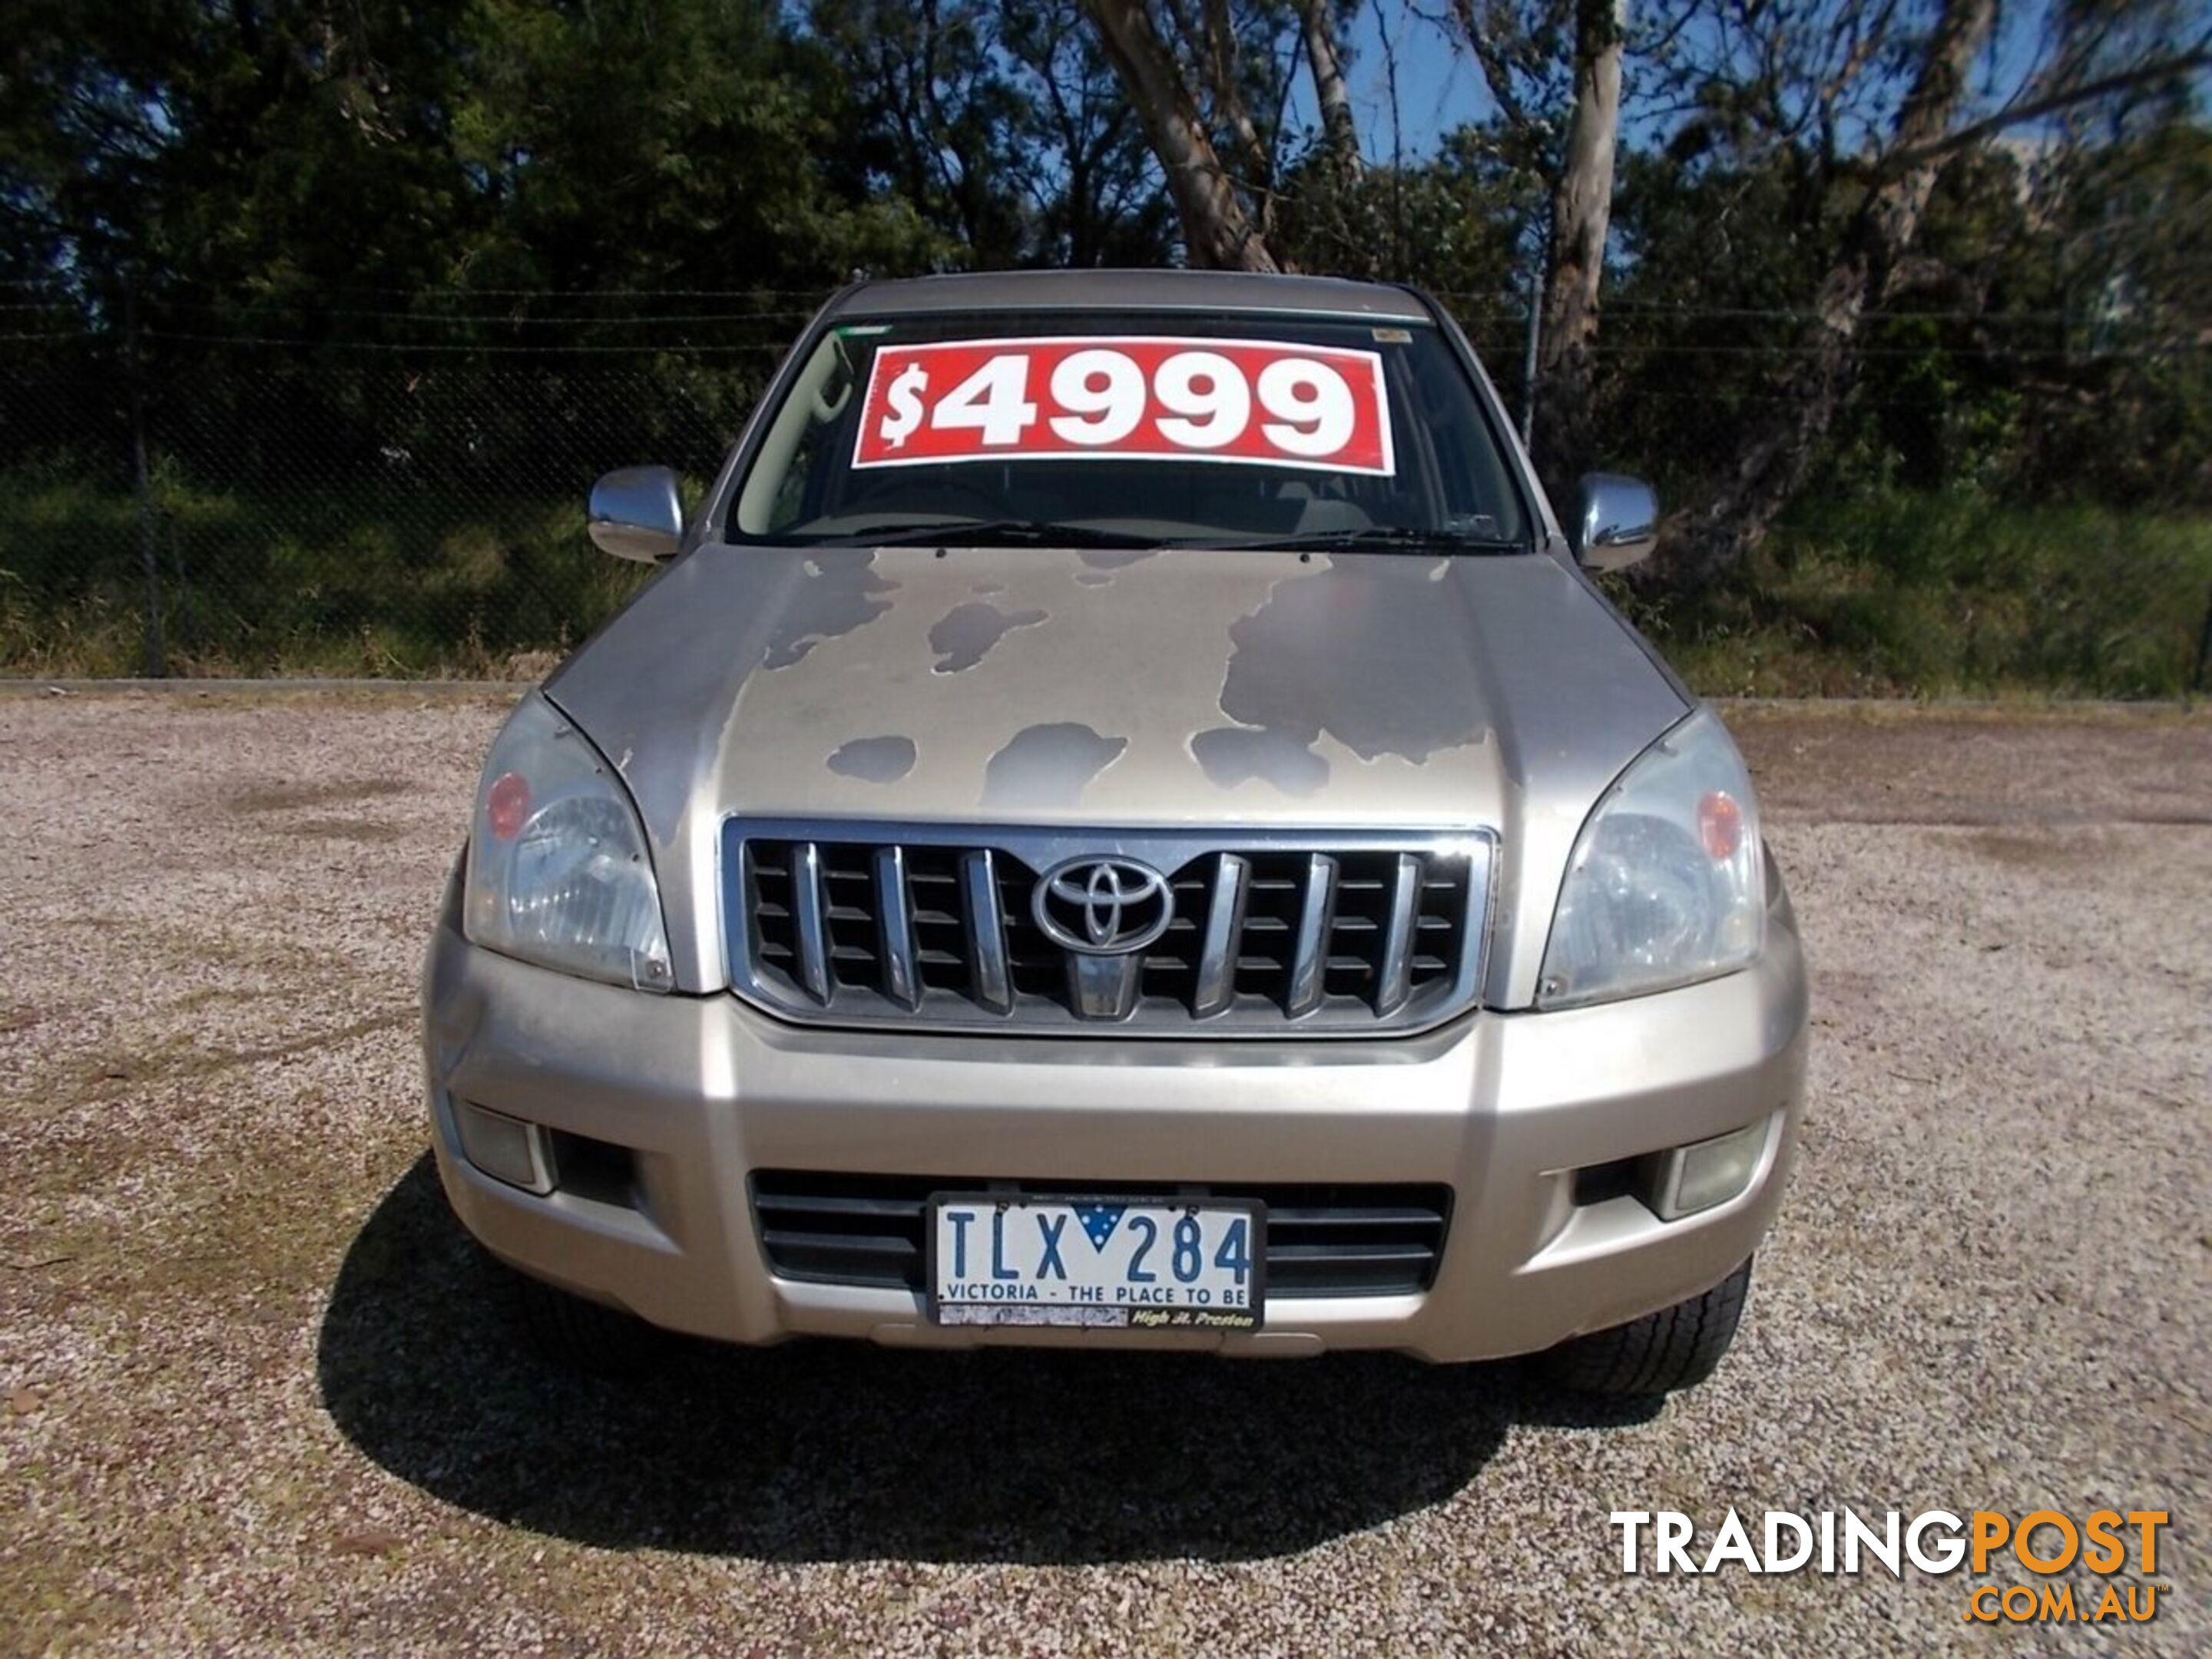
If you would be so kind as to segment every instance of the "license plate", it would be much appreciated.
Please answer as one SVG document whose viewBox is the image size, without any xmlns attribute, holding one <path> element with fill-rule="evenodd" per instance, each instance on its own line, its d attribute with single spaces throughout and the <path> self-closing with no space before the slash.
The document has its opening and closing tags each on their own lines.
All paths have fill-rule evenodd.
<svg viewBox="0 0 2212 1659">
<path fill-rule="evenodd" d="M 928 1273 L 930 1315 L 939 1324 L 1243 1331 L 1258 1328 L 1263 1314 L 1265 1206 L 1256 1201 L 1021 1198 L 940 1194 L 931 1199 Z"/>
</svg>

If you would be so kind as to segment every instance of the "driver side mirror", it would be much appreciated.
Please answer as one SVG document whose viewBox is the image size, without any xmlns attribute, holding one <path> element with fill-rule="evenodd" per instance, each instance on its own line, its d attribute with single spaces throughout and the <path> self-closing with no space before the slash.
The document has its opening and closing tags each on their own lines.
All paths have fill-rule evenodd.
<svg viewBox="0 0 2212 1659">
<path fill-rule="evenodd" d="M 1650 555 L 1656 543 L 1659 515 L 1656 497 L 1649 485 L 1638 479 L 1617 474 L 1591 473 L 1579 480 L 1577 513 L 1571 532 L 1573 554 L 1583 568 L 1598 571 L 1619 570 L 1640 562 Z"/>
<path fill-rule="evenodd" d="M 587 530 L 594 544 L 615 557 L 651 563 L 674 555 L 680 546 L 685 525 L 677 477 L 669 467 L 654 465 L 620 469 L 603 475 L 593 485 L 588 500 Z"/>
</svg>

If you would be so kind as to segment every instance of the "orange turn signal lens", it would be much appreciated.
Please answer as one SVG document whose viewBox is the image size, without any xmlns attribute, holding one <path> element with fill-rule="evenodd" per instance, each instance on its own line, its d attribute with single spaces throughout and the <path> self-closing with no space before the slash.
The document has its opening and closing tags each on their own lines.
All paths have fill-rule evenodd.
<svg viewBox="0 0 2212 1659">
<path fill-rule="evenodd" d="M 514 839 L 526 821 L 531 805 L 531 793 L 527 781 L 517 773 L 507 772 L 492 783 L 487 793 L 486 818 L 493 836 L 502 842 Z"/>
<path fill-rule="evenodd" d="M 1733 858 L 1741 845 L 1743 832 L 1743 812 L 1735 798 L 1723 792 L 1714 791 L 1706 793 L 1699 801 L 1698 811 L 1702 842 L 1708 854 L 1717 861 Z"/>
</svg>

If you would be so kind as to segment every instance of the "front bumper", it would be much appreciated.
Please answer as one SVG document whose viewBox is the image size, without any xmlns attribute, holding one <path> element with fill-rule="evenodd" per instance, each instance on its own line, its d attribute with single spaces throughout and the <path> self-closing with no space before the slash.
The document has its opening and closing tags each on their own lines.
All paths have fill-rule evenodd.
<svg viewBox="0 0 2212 1659">
<path fill-rule="evenodd" d="M 1793 1146 L 1804 1069 L 1807 990 L 1787 899 L 1771 915 L 1769 953 L 1754 969 L 1679 991 L 1552 1014 L 1478 1013 L 1424 1036 L 1363 1042 L 1212 1042 L 969 1037 L 802 1030 L 777 1023 L 729 996 L 656 996 L 595 984 L 481 951 L 461 938 L 450 902 L 424 965 L 424 1048 L 435 1154 L 447 1194 L 462 1222 L 495 1254 L 526 1273 L 674 1329 L 751 1344 L 809 1334 L 945 1348 L 1000 1344 L 1207 1349 L 1249 1356 L 1389 1348 L 1433 1360 L 1474 1360 L 1537 1351 L 1577 1334 L 1620 1323 L 1710 1288 L 1753 1251 L 1778 1205 Z M 1455 1194 L 1450 1223 L 1430 1287 L 1418 1293 L 1270 1299 L 1263 1329 L 1251 1333 L 935 1327 L 909 1290 L 796 1281 L 772 1274 L 753 1224 L 747 1177 L 769 1169 L 1073 1182 L 1449 1182 Z M 1577 1197 L 1574 1172 L 1717 1136 L 1769 1117 L 1778 1120 L 1752 1181 L 1738 1198 L 1686 1219 L 1663 1223 L 1633 1195 Z M 483 1175 L 459 1150 L 454 1098 L 629 1152 L 633 1176 L 619 1192 L 558 1189 L 539 1197 Z"/>
</svg>

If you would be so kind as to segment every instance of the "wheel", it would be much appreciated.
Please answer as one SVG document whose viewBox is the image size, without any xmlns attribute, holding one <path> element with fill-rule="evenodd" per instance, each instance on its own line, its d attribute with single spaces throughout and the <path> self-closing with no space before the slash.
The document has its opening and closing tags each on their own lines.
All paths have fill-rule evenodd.
<svg viewBox="0 0 2212 1659">
<path fill-rule="evenodd" d="M 1625 1324 L 1573 1338 L 1542 1355 L 1541 1364 L 1551 1381 L 1577 1391 L 1613 1395 L 1654 1395 L 1693 1386 L 1709 1376 L 1732 1344 L 1746 1304 L 1753 1264 L 1748 1259 L 1720 1284 L 1698 1296 Z"/>
<path fill-rule="evenodd" d="M 627 1313 L 582 1298 L 509 1268 L 503 1268 L 514 1320 L 525 1345 L 538 1357 L 565 1368 L 595 1376 L 615 1378 L 636 1376 L 665 1358 L 670 1343 L 665 1333 Z"/>
</svg>

